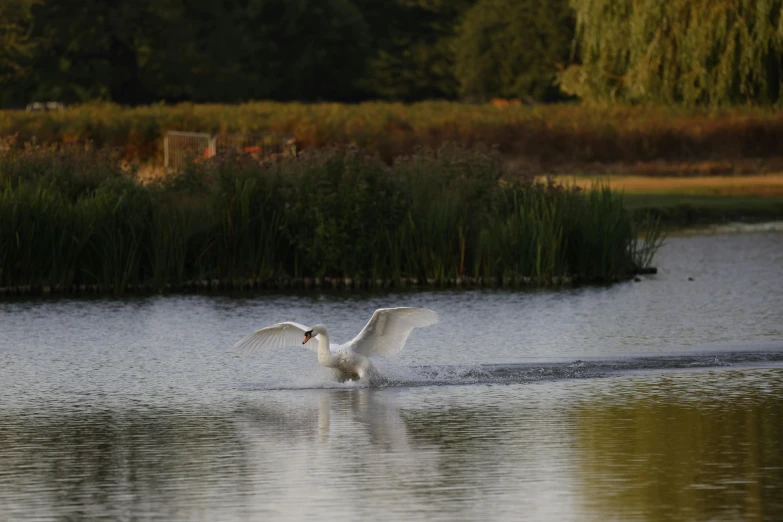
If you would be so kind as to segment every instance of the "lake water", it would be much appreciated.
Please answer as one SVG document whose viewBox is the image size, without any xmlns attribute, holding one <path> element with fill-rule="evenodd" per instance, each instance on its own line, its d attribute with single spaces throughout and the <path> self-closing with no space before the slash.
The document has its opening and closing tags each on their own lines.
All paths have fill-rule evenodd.
<svg viewBox="0 0 783 522">
<path fill-rule="evenodd" d="M 0 300 L 0 520 L 223 520 L 603 520 L 783 520 L 783 233 L 772 229 L 669 238 L 656 259 L 660 274 L 611 286 L 548 291 L 429 291 L 376 294 L 342 293 L 244 296 L 174 296 L 124 299 Z M 440 324 L 414 332 L 401 355 L 377 364 L 387 380 L 383 387 L 334 383 L 309 350 L 296 349 L 243 357 L 227 349 L 238 339 L 259 327 L 283 320 L 326 324 L 336 341 L 346 341 L 359 331 L 376 307 L 424 305 L 440 312 Z"/>
</svg>

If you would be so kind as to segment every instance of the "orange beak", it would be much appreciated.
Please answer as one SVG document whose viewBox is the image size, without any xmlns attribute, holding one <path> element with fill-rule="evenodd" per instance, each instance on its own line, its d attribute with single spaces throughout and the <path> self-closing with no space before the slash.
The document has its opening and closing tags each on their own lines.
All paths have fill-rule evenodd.
<svg viewBox="0 0 783 522">
<path fill-rule="evenodd" d="M 312 335 L 308 332 L 309 333 L 305 333 L 305 335 L 304 340 L 302 344 L 304 344 L 308 342 L 312 337 Z"/>
</svg>

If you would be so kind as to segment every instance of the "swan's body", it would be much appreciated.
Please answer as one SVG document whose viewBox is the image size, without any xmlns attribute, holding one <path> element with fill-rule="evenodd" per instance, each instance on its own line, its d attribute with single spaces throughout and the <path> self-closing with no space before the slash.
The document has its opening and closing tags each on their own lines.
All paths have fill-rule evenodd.
<svg viewBox="0 0 783 522">
<path fill-rule="evenodd" d="M 402 307 L 376 310 L 370 320 L 354 339 L 342 345 L 331 345 L 328 332 L 325 326 L 321 324 L 309 327 L 293 322 L 284 322 L 263 328 L 244 338 L 235 344 L 233 348 L 244 353 L 252 353 L 263 350 L 305 345 L 317 352 L 319 364 L 334 369 L 336 378 L 341 381 L 358 380 L 370 374 L 375 370 L 369 358 L 374 355 L 387 356 L 401 351 L 413 328 L 432 325 L 439 321 L 437 313 L 430 309 Z"/>
</svg>

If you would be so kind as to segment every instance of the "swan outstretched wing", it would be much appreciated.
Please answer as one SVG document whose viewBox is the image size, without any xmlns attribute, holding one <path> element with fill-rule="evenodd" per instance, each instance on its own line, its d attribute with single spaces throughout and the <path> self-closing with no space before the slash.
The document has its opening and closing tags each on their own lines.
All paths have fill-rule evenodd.
<svg viewBox="0 0 783 522">
<path fill-rule="evenodd" d="M 359 334 L 349 343 L 353 351 L 366 356 L 374 355 L 387 356 L 399 352 L 403 348 L 408 337 L 414 328 L 428 326 L 439 322 L 438 314 L 432 310 L 423 308 L 402 307 L 398 308 L 377 309 L 367 324 Z"/>
<path fill-rule="evenodd" d="M 283 322 L 260 329 L 237 342 L 232 348 L 245 354 L 251 354 L 260 351 L 281 348 L 302 346 L 305 332 L 309 330 L 309 328 L 301 324 L 293 322 Z M 317 337 L 312 337 L 304 346 L 317 352 L 318 348 L 319 342 Z"/>
</svg>

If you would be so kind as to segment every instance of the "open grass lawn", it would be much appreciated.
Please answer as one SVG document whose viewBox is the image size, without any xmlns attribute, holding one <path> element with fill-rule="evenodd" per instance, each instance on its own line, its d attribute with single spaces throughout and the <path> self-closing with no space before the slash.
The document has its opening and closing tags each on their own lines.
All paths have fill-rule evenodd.
<svg viewBox="0 0 783 522">
<path fill-rule="evenodd" d="M 695 195 L 671 193 L 636 193 L 626 193 L 624 199 L 626 207 L 641 215 L 649 212 L 660 217 L 663 223 L 674 226 L 742 220 L 761 221 L 783 219 L 783 196 L 768 197 L 749 195 Z"/>
<path fill-rule="evenodd" d="M 696 223 L 736 220 L 766 220 L 783 218 L 783 173 L 762 175 L 732 176 L 655 177 L 643 176 L 557 176 L 558 181 L 587 188 L 596 183 L 602 183 L 623 193 L 626 207 L 641 215 L 651 212 L 659 216 L 663 222 L 672 225 L 688 225 Z"/>
</svg>

